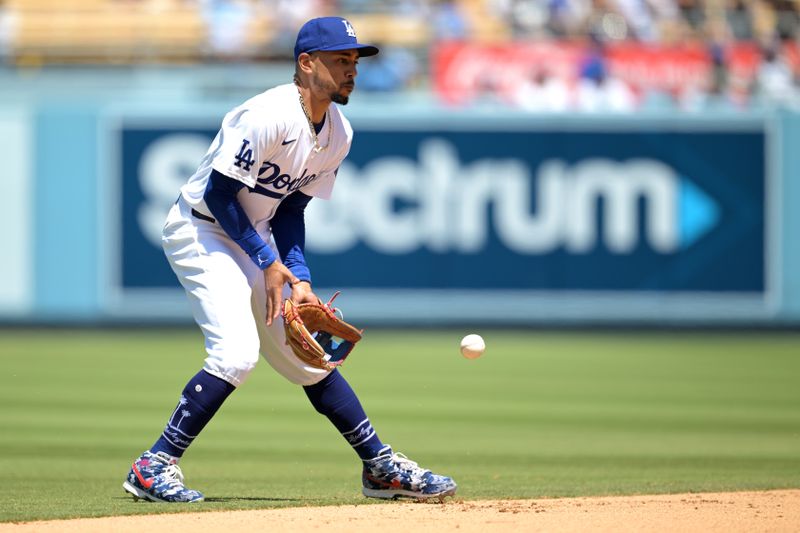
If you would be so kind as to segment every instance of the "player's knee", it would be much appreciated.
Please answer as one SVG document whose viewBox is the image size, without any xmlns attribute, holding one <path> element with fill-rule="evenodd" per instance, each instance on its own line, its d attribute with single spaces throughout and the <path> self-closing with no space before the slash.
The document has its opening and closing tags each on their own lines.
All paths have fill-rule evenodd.
<svg viewBox="0 0 800 533">
<path fill-rule="evenodd" d="M 213 375 L 215 375 L 237 387 L 244 383 L 247 378 L 255 367 L 255 363 L 251 363 L 242 361 L 219 361 L 209 357 L 206 360 L 205 368 Z"/>
<path fill-rule="evenodd" d="M 206 366 L 210 371 L 236 386 L 241 385 L 255 368 L 259 358 L 258 345 L 249 346 L 245 343 L 228 343 L 224 345 L 218 344 L 208 347 L 207 353 Z"/>
</svg>

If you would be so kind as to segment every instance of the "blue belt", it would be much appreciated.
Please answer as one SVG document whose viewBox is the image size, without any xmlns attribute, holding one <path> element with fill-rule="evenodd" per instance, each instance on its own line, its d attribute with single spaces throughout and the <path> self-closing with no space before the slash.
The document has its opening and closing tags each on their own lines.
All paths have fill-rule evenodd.
<svg viewBox="0 0 800 533">
<path fill-rule="evenodd" d="M 191 210 L 191 214 L 195 217 L 201 220 L 203 220 L 211 223 L 215 223 L 216 221 L 215 219 L 200 212 L 193 208 Z"/>
</svg>

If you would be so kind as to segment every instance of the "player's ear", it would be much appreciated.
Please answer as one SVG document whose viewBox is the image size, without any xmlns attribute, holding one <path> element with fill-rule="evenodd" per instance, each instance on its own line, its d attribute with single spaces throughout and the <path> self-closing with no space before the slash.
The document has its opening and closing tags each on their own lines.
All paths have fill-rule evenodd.
<svg viewBox="0 0 800 533">
<path fill-rule="evenodd" d="M 311 54 L 303 52 L 299 55 L 297 61 L 297 68 L 298 72 L 303 72 L 307 74 L 311 74 L 313 70 L 312 65 L 312 58 Z"/>
</svg>

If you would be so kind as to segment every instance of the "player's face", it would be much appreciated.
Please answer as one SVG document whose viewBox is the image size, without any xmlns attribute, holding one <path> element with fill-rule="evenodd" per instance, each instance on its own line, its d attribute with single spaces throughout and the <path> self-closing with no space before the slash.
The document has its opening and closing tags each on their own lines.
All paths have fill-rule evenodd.
<svg viewBox="0 0 800 533">
<path fill-rule="evenodd" d="M 316 66 L 314 70 L 313 84 L 321 94 L 319 95 L 325 97 L 338 104 L 347 104 L 351 93 L 354 89 L 359 55 L 356 50 L 345 50 L 343 51 L 315 52 L 313 56 Z"/>
</svg>

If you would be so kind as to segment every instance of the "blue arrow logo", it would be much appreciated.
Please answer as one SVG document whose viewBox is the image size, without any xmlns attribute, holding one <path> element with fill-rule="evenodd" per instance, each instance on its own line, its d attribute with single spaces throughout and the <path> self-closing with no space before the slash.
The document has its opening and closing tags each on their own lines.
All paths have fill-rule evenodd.
<svg viewBox="0 0 800 533">
<path fill-rule="evenodd" d="M 686 249 L 714 228 L 718 223 L 721 215 L 719 205 L 701 189 L 688 179 L 682 178 L 680 182 L 678 208 L 679 240 L 681 249 Z"/>
</svg>

